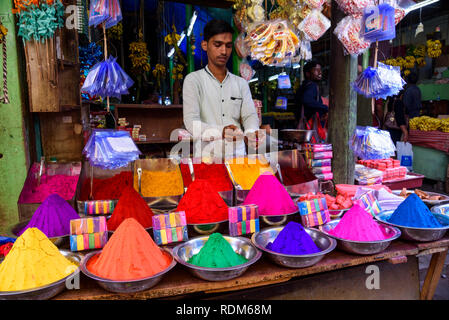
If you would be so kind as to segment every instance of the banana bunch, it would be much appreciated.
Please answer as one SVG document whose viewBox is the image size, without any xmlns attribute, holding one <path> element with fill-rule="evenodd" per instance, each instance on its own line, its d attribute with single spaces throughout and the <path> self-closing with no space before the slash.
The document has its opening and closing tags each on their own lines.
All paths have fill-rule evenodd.
<svg viewBox="0 0 449 320">
<path fill-rule="evenodd" d="M 442 53 L 442 49 L 441 51 L 442 46 L 441 42 L 438 40 L 432 41 L 434 40 L 427 40 L 427 55 L 432 58 L 436 58 L 440 56 Z"/>
<path fill-rule="evenodd" d="M 0 20 L 0 41 L 1 43 L 6 36 L 8 32 L 8 29 L 5 27 L 4 26 L 1 22 Z"/>
<path fill-rule="evenodd" d="M 140 72 L 138 71 L 146 72 L 150 71 L 150 65 L 149 61 L 150 59 L 149 54 L 146 43 L 142 41 L 137 41 L 139 42 L 134 42 L 130 43 L 130 52 L 131 52 L 129 56 L 131 60 L 132 64 L 132 67 L 135 72 Z"/>
<path fill-rule="evenodd" d="M 420 117 L 412 118 L 409 123 L 410 129 L 418 130 L 423 131 L 434 131 L 440 129 L 442 123 L 441 119 L 429 117 L 430 116 L 422 116 Z"/>
<path fill-rule="evenodd" d="M 416 62 L 419 68 L 420 67 L 424 67 L 426 65 L 426 61 L 425 61 L 424 57 L 418 57 L 417 59 L 416 57 Z"/>
<path fill-rule="evenodd" d="M 426 53 L 426 49 L 424 45 L 420 45 L 418 46 L 414 49 L 413 53 L 415 57 L 425 57 Z"/>
<path fill-rule="evenodd" d="M 443 132 L 449 133 L 449 118 L 445 118 L 447 119 L 441 119 L 441 123 L 440 130 Z"/>
<path fill-rule="evenodd" d="M 172 74 L 172 79 L 177 80 L 177 79 L 179 80 L 183 79 L 183 73 L 182 73 L 184 69 L 184 65 L 180 63 L 178 63 L 173 67 Z"/>
<path fill-rule="evenodd" d="M 158 77 L 165 78 L 166 70 L 165 66 L 161 64 L 157 64 L 153 70 L 152 72 L 154 77 Z"/>
<path fill-rule="evenodd" d="M 174 32 L 172 33 L 171 33 L 166 36 L 165 36 L 164 40 L 169 46 L 173 45 L 179 41 L 180 37 L 180 35 L 175 32 Z"/>
<path fill-rule="evenodd" d="M 110 39 L 120 40 L 122 38 L 123 32 L 123 26 L 121 22 L 116 25 L 112 27 L 107 30 L 107 34 Z"/>
<path fill-rule="evenodd" d="M 405 59 L 404 66 L 403 64 L 404 68 L 408 69 L 412 69 L 414 67 L 416 60 L 414 56 L 406 56 Z"/>
</svg>

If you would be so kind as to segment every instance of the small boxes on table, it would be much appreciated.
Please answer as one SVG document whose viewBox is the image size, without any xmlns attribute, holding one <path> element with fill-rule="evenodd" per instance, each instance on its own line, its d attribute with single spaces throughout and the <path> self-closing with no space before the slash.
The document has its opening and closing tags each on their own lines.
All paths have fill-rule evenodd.
<svg viewBox="0 0 449 320">
<path fill-rule="evenodd" d="M 104 247 L 108 239 L 107 226 L 105 217 L 90 217 L 88 218 L 74 219 L 70 221 L 70 243 L 71 251 L 79 251 L 91 249 L 98 249 Z"/>
<path fill-rule="evenodd" d="M 188 240 L 187 227 L 185 213 L 183 210 L 178 212 L 174 212 L 163 214 L 154 215 L 152 218 L 153 228 L 154 241 L 159 245 Z"/>
<path fill-rule="evenodd" d="M 84 213 L 87 215 L 92 215 L 109 214 L 113 212 L 117 202 L 117 200 L 96 200 L 92 201 L 85 201 L 84 204 Z"/>
<path fill-rule="evenodd" d="M 322 225 L 330 221 L 330 216 L 325 197 L 320 198 L 298 202 L 297 203 L 298 206 L 302 224 L 306 227 L 310 227 Z"/>
<path fill-rule="evenodd" d="M 259 217 L 258 206 L 253 204 L 244 205 L 233 207 L 228 207 L 229 221 L 229 232 L 231 236 L 235 236 L 249 234 L 254 233 L 259 231 Z"/>
</svg>

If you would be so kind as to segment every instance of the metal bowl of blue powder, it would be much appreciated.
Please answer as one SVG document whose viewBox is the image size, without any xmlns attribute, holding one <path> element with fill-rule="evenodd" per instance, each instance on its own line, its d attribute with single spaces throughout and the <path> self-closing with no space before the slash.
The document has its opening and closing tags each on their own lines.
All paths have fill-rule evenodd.
<svg viewBox="0 0 449 320">
<path fill-rule="evenodd" d="M 292 268 L 305 268 L 316 264 L 327 254 L 334 250 L 337 244 L 336 240 L 329 237 L 315 229 L 303 228 L 300 224 L 293 222 L 289 222 L 286 226 L 282 226 L 267 228 L 253 234 L 251 240 L 253 244 L 265 254 L 275 263 L 282 266 Z"/>
<path fill-rule="evenodd" d="M 422 200 L 415 194 L 411 194 L 400 204 L 396 210 L 382 212 L 375 217 L 380 222 L 392 226 L 394 226 L 401 230 L 401 238 L 405 240 L 422 242 L 435 241 L 443 237 L 449 228 L 449 216 L 439 213 L 431 212 Z"/>
</svg>

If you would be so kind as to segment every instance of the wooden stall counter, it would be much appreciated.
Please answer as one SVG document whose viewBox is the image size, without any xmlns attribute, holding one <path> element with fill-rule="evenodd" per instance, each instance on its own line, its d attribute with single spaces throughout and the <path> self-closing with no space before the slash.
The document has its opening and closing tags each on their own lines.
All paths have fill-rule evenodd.
<svg viewBox="0 0 449 320">
<path fill-rule="evenodd" d="M 53 298 L 60 300 L 139 299 L 152 299 L 156 298 L 173 299 L 197 297 L 205 299 L 214 296 L 218 293 L 227 294 L 241 292 L 253 288 L 257 288 L 260 295 L 265 289 L 268 294 L 271 286 L 278 284 L 283 285 L 295 281 L 305 281 L 309 276 L 324 275 L 332 271 L 338 271 L 345 272 L 352 267 L 367 265 L 381 262 L 396 268 L 406 263 L 408 259 L 416 261 L 418 256 L 433 254 L 421 292 L 419 294 L 419 281 L 409 281 L 412 289 L 416 287 L 416 293 L 413 297 L 424 299 L 432 299 L 442 271 L 449 244 L 449 235 L 435 242 L 423 243 L 418 243 L 402 241 L 395 241 L 384 251 L 375 255 L 365 256 L 349 254 L 336 249 L 325 257 L 317 264 L 308 268 L 296 269 L 287 268 L 276 265 L 263 256 L 258 262 L 253 265 L 241 276 L 232 280 L 217 282 L 211 282 L 199 279 L 191 275 L 184 267 L 179 264 L 168 273 L 164 277 L 156 286 L 146 291 L 129 294 L 114 293 L 106 291 L 93 281 L 82 275 L 79 290 L 67 290 Z M 411 279 L 417 280 L 418 266 L 417 262 L 406 272 L 412 274 Z M 392 283 L 401 295 L 401 290 L 405 290 L 404 283 Z M 344 291 L 351 292 L 354 288 L 346 281 Z M 291 291 L 289 298 L 298 299 Z M 309 297 L 299 296 L 299 298 L 311 299 Z M 334 282 L 333 286 L 339 286 L 338 282 Z M 388 275 L 382 273 L 383 279 Z M 344 298 L 337 295 L 338 299 Z M 372 299 L 378 299 L 375 295 Z M 388 298 L 384 294 L 383 298 Z M 363 298 L 363 295 L 357 296 Z"/>
</svg>

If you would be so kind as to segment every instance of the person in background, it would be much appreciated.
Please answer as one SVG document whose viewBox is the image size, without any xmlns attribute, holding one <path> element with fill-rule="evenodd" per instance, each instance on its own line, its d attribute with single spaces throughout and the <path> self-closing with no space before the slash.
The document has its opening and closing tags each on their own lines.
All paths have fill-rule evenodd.
<svg viewBox="0 0 449 320">
<path fill-rule="evenodd" d="M 409 119 L 420 116 L 420 112 L 422 107 L 421 98 L 421 92 L 418 86 L 416 85 L 418 80 L 418 76 L 416 72 L 411 72 L 407 78 L 407 85 L 406 85 L 403 97 L 403 103 L 405 107 L 405 111 L 409 118 Z"/>
<path fill-rule="evenodd" d="M 303 71 L 305 79 L 297 91 L 295 97 L 296 106 L 295 115 L 296 120 L 298 123 L 301 117 L 302 109 L 304 107 L 304 112 L 305 120 L 308 121 L 318 112 L 320 119 L 326 116 L 329 109 L 328 106 L 323 103 L 319 88 L 319 83 L 322 79 L 322 73 L 321 66 L 316 60 L 311 60 L 305 64 Z"/>
<path fill-rule="evenodd" d="M 393 126 L 389 126 L 394 121 L 387 121 L 390 119 L 385 119 L 384 124 L 384 129 L 388 130 L 395 146 L 398 141 L 408 142 L 408 131 L 405 113 L 405 107 L 403 101 L 402 102 L 404 91 L 400 91 L 398 95 L 394 96 L 388 98 L 387 102 L 387 106 L 388 110 L 387 117 L 390 116 L 390 112 L 394 110 L 394 119 L 397 125 Z"/>
<path fill-rule="evenodd" d="M 238 155 L 245 154 L 245 143 L 254 148 L 265 139 L 264 132 L 259 129 L 259 120 L 249 86 L 246 80 L 229 72 L 226 66 L 232 52 L 233 42 L 232 38 L 234 30 L 225 20 L 211 20 L 206 25 L 203 32 L 204 38 L 201 44 L 202 49 L 207 52 L 208 63 L 205 68 L 189 73 L 184 80 L 183 89 L 183 119 L 186 129 L 193 135 L 195 140 L 202 142 L 203 150 L 206 145 L 215 145 L 220 149 L 226 149 L 226 145 L 235 144 Z"/>
</svg>

